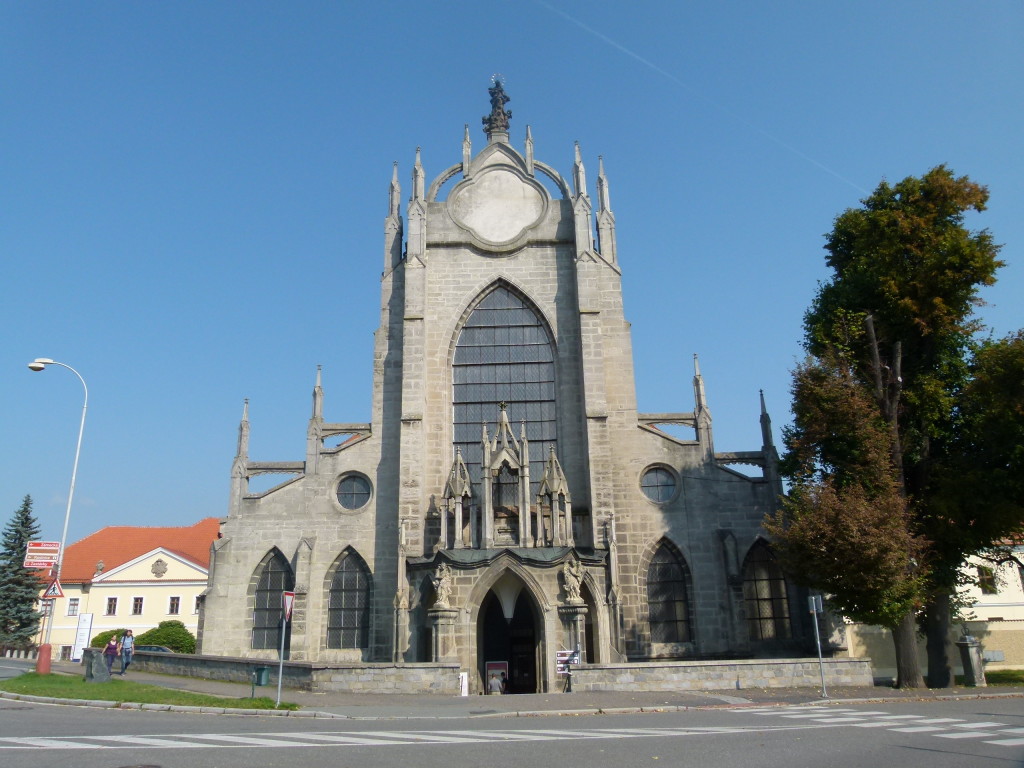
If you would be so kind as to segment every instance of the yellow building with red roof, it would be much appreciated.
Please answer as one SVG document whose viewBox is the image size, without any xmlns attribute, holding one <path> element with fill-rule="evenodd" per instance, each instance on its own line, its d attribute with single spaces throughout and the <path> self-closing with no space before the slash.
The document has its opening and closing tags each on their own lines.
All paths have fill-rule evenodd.
<svg viewBox="0 0 1024 768">
<path fill-rule="evenodd" d="M 198 596 L 206 589 L 211 544 L 218 537 L 219 521 L 211 516 L 187 527 L 148 527 L 110 526 L 70 545 L 65 553 L 60 580 L 64 596 L 55 600 L 50 637 L 54 657 L 77 660 L 93 636 L 105 630 L 122 628 L 131 629 L 137 636 L 167 620 L 180 620 L 194 635 L 198 628 Z M 46 630 L 42 627 L 39 642 Z"/>
</svg>

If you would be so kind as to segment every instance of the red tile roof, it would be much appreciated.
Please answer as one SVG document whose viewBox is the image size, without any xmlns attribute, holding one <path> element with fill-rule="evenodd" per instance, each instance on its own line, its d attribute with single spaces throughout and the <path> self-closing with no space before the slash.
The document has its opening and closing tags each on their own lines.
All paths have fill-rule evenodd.
<svg viewBox="0 0 1024 768">
<path fill-rule="evenodd" d="M 217 537 L 219 529 L 219 518 L 209 517 L 189 527 L 148 527 L 108 526 L 67 547 L 62 566 L 61 581 L 69 583 L 82 583 L 91 581 L 95 573 L 97 562 L 103 561 L 105 573 L 153 550 L 161 547 L 205 568 L 209 566 L 211 544 Z"/>
</svg>

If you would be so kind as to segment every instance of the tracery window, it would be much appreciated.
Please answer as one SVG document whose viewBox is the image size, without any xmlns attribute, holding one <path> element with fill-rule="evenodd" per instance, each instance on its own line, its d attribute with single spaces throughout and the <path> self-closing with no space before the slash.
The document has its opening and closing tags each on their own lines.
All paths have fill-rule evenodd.
<svg viewBox="0 0 1024 768">
<path fill-rule="evenodd" d="M 498 285 L 485 296 L 470 314 L 459 336 L 453 362 L 454 447 L 458 447 L 475 483 L 481 478 L 481 425 L 487 422 L 490 437 L 494 436 L 501 402 L 505 402 L 509 421 L 518 440 L 521 422 L 525 420 L 530 447 L 531 497 L 537 493 L 550 446 L 556 446 L 556 411 L 554 347 L 548 331 L 539 314 L 522 298 L 504 285 Z"/>
<path fill-rule="evenodd" d="M 276 550 L 267 557 L 258 569 L 259 576 L 255 591 L 252 644 L 253 649 L 279 649 L 281 644 L 281 628 L 283 615 L 282 592 L 294 590 L 294 577 L 284 556 Z M 287 648 L 289 639 L 286 634 L 285 647 Z"/>
<path fill-rule="evenodd" d="M 784 640 L 791 638 L 791 626 L 786 584 L 782 571 L 766 544 L 760 543 L 754 545 L 746 557 L 743 570 L 743 587 L 749 639 L 753 641 Z"/>
<path fill-rule="evenodd" d="M 668 544 L 663 542 L 656 551 L 648 568 L 647 579 L 647 592 L 651 637 L 652 643 L 677 643 L 690 642 L 692 638 L 689 605 L 689 570 L 683 558 Z"/>
<path fill-rule="evenodd" d="M 360 556 L 354 552 L 346 552 L 332 579 L 329 595 L 327 638 L 327 648 L 355 649 L 368 647 L 371 586 L 371 574 Z"/>
</svg>

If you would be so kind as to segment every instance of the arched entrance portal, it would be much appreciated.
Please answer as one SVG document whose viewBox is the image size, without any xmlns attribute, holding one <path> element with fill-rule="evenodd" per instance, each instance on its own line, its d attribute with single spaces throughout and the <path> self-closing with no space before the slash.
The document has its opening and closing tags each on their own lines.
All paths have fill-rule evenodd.
<svg viewBox="0 0 1024 768">
<path fill-rule="evenodd" d="M 507 693 L 541 693 L 541 635 L 536 608 L 533 601 L 525 590 L 516 590 L 517 594 L 513 595 L 495 585 L 499 592 L 489 591 L 481 606 L 478 630 L 480 667 L 479 673 L 485 692 L 488 678 L 486 672 L 488 662 L 505 662 L 508 666 Z"/>
</svg>

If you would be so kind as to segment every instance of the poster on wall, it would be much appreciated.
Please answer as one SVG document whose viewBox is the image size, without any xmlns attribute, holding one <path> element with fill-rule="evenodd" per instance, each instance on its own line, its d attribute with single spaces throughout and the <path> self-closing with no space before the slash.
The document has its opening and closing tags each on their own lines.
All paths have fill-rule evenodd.
<svg viewBox="0 0 1024 768">
<path fill-rule="evenodd" d="M 85 647 L 88 647 L 91 636 L 93 614 L 89 613 L 83 613 L 78 615 L 78 623 L 74 643 L 72 648 L 71 661 L 80 661 L 82 657 L 82 652 Z"/>
<path fill-rule="evenodd" d="M 505 693 L 505 689 L 507 684 L 509 665 L 507 661 L 487 661 L 485 664 L 485 693 Z M 496 680 L 500 690 L 494 690 L 491 685 L 492 678 Z"/>
</svg>

